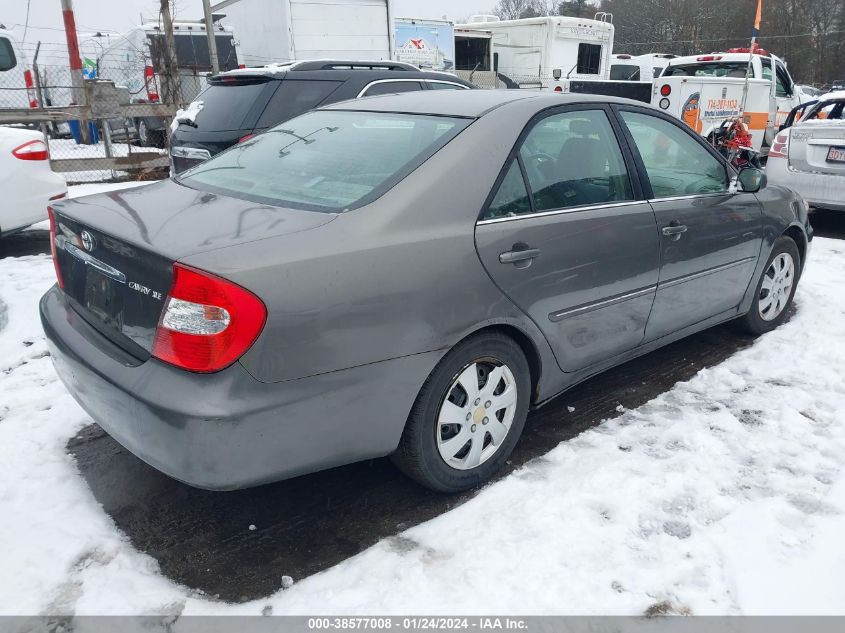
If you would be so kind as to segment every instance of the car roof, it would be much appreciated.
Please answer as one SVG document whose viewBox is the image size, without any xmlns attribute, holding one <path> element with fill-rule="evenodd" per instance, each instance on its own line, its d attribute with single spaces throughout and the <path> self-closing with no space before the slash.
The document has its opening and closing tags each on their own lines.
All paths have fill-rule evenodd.
<svg viewBox="0 0 845 633">
<path fill-rule="evenodd" d="M 845 99 L 845 90 L 836 90 L 818 96 L 818 101 L 826 101 L 841 100 Z"/>
<path fill-rule="evenodd" d="M 355 61 L 347 60 L 315 59 L 308 60 L 278 63 L 271 63 L 261 66 L 240 68 L 220 73 L 214 77 L 224 77 L 228 76 L 243 77 L 254 76 L 276 78 L 282 78 L 289 73 L 319 72 L 323 73 L 332 72 L 338 72 L 354 76 L 369 74 L 385 74 L 398 79 L 404 77 L 417 77 L 424 76 L 433 78 L 456 79 L 455 75 L 436 71 L 425 70 L 411 64 L 389 60 L 363 60 Z"/>
<path fill-rule="evenodd" d="M 519 101 L 535 101 L 537 110 L 560 105 L 584 103 L 614 103 L 643 106 L 648 105 L 638 101 L 601 95 L 563 93 L 535 92 L 520 90 L 437 90 L 435 91 L 423 91 L 368 97 L 360 99 L 340 102 L 325 106 L 319 109 L 347 110 L 381 112 L 399 112 L 403 113 L 478 118 L 491 111 L 505 105 Z"/>
</svg>

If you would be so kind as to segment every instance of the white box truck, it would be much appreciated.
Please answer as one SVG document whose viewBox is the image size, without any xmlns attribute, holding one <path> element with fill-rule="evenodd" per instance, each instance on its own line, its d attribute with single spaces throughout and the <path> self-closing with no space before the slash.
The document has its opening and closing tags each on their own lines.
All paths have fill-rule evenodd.
<svg viewBox="0 0 845 633">
<path fill-rule="evenodd" d="M 222 22 L 234 28 L 238 35 L 239 55 L 246 66 L 260 66 L 268 64 L 316 59 L 357 60 L 388 60 L 393 58 L 394 20 L 391 0 L 238 0 L 219 9 L 226 12 Z"/>
</svg>

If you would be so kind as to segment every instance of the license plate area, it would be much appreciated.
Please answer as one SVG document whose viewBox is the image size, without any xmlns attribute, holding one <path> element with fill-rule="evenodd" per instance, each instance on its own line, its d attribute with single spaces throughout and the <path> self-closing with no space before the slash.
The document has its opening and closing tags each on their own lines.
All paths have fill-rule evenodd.
<svg viewBox="0 0 845 633">
<path fill-rule="evenodd" d="M 845 163 L 845 147 L 839 146 L 831 146 L 828 150 L 826 158 L 826 162 L 837 163 Z"/>
<path fill-rule="evenodd" d="M 123 301 L 122 284 L 119 284 L 92 267 L 86 266 L 83 304 L 88 311 L 104 325 L 114 329 L 119 332 L 123 329 Z"/>
</svg>

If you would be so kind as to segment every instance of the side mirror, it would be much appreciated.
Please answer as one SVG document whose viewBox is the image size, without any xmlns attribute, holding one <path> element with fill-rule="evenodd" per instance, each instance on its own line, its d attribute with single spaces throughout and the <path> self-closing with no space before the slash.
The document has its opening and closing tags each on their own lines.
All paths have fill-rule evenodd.
<svg viewBox="0 0 845 633">
<path fill-rule="evenodd" d="M 562 75 L 562 71 L 560 68 L 557 68 L 553 69 L 553 76 L 554 80 L 559 81 Z"/>
<path fill-rule="evenodd" d="M 756 168 L 745 167 L 740 170 L 735 180 L 735 190 L 742 192 L 753 193 L 758 192 L 767 185 L 767 177 L 764 171 Z"/>
</svg>

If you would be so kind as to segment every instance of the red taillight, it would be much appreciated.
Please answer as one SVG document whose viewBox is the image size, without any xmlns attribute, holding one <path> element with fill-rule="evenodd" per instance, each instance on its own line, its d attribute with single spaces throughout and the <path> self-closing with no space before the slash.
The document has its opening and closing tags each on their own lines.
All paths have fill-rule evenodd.
<svg viewBox="0 0 845 633">
<path fill-rule="evenodd" d="M 154 92 L 148 92 L 149 103 L 150 102 L 158 102 L 159 98 L 159 97 L 158 93 Z"/>
<path fill-rule="evenodd" d="M 49 159 L 49 152 L 47 144 L 43 141 L 39 140 L 34 140 L 23 144 L 12 150 L 12 155 L 18 159 L 23 160 L 41 161 Z"/>
<path fill-rule="evenodd" d="M 187 370 L 198 372 L 215 372 L 229 366 L 244 354 L 254 342 L 263 328 L 267 313 L 263 302 L 251 292 L 231 282 L 202 271 L 176 263 L 173 268 L 174 278 L 154 339 L 152 355 L 161 360 Z"/>
<path fill-rule="evenodd" d="M 56 223 L 54 213 L 52 208 L 48 206 L 47 210 L 49 219 L 50 229 L 50 239 L 51 253 L 57 278 L 58 285 L 60 289 L 63 289 L 63 281 L 59 267 L 57 256 L 56 239 Z"/>
<path fill-rule="evenodd" d="M 563 92 L 563 90 L 561 86 L 557 86 L 554 88 L 554 92 L 561 93 Z"/>
<path fill-rule="evenodd" d="M 770 149 L 768 156 L 770 158 L 787 158 L 788 154 L 789 136 L 789 132 L 785 132 L 777 135 Z"/>
<path fill-rule="evenodd" d="M 31 71 L 26 69 L 24 73 L 25 85 L 27 89 L 35 87 L 34 86 L 33 77 Z"/>
<path fill-rule="evenodd" d="M 256 135 L 251 133 L 240 138 L 237 142 L 237 143 L 241 143 L 246 141 L 254 137 Z"/>
<path fill-rule="evenodd" d="M 661 96 L 666 97 L 668 97 L 671 93 L 671 86 L 667 84 L 665 84 L 661 86 L 660 91 Z"/>
<path fill-rule="evenodd" d="M 718 61 L 722 59 L 722 55 L 706 55 L 708 56 L 703 56 L 697 57 L 697 61 L 706 62 L 714 61 Z"/>
</svg>

